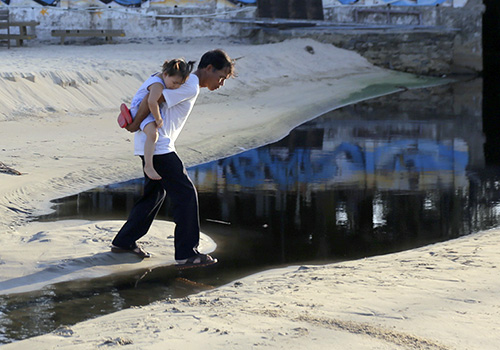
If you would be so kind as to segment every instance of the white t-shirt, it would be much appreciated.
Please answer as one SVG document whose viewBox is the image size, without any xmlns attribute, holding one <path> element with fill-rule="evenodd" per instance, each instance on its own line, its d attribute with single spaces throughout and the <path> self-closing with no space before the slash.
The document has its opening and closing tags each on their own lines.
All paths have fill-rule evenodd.
<svg viewBox="0 0 500 350">
<path fill-rule="evenodd" d="M 166 102 L 160 105 L 160 110 L 163 120 L 163 126 L 158 129 L 158 138 L 154 153 L 156 155 L 170 153 L 175 151 L 175 141 L 178 137 L 194 105 L 200 90 L 198 77 L 194 74 L 190 74 L 186 82 L 177 89 L 163 89 L 163 95 Z M 142 131 L 145 125 L 154 121 L 154 117 L 150 113 L 141 124 L 141 130 L 135 133 L 134 150 L 134 155 L 144 155 L 144 144 L 147 138 L 146 134 Z"/>
</svg>

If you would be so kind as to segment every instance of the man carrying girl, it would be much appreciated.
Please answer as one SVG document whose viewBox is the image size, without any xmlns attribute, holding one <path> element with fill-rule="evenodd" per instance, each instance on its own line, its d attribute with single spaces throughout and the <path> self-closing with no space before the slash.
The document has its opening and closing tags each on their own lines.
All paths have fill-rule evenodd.
<svg viewBox="0 0 500 350">
<path fill-rule="evenodd" d="M 148 138 L 145 129 L 152 123 L 157 131 L 157 139 L 154 145 L 152 164 L 154 172 L 146 173 L 143 197 L 133 206 L 127 221 L 112 242 L 112 251 L 117 253 L 126 252 L 133 253 L 144 259 L 152 256 L 137 245 L 136 241 L 145 235 L 149 229 L 166 196 L 170 197 L 175 225 L 175 258 L 178 266 L 182 268 L 211 265 L 218 261 L 214 258 L 197 250 L 200 236 L 199 227 L 198 198 L 196 190 L 175 150 L 175 141 L 179 135 L 193 107 L 201 87 L 213 91 L 223 86 L 226 79 L 234 76 L 234 63 L 224 51 L 217 49 L 205 53 L 201 58 L 196 71 L 189 76 L 177 89 L 169 89 L 166 83 L 160 94 L 155 90 L 160 87 L 160 81 L 154 82 L 148 92 L 143 96 L 138 105 L 133 102 L 132 113 L 136 110 L 133 121 L 125 127 L 132 132 L 141 129 L 135 133 L 135 155 L 141 156 L 143 167 L 146 166 L 146 145 Z M 154 110 L 157 105 L 160 111 L 156 116 Z M 161 76 L 152 75 L 156 81 Z M 161 77 L 165 84 L 163 71 Z M 157 118 L 159 113 L 162 120 Z"/>
</svg>

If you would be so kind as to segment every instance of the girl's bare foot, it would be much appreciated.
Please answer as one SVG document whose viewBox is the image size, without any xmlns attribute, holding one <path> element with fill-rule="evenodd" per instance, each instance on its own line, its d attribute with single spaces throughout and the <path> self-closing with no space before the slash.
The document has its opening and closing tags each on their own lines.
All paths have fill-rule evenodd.
<svg viewBox="0 0 500 350">
<path fill-rule="evenodd" d="M 145 174 L 151 179 L 154 180 L 161 180 L 161 177 L 155 170 L 152 166 L 145 166 L 144 169 Z"/>
</svg>

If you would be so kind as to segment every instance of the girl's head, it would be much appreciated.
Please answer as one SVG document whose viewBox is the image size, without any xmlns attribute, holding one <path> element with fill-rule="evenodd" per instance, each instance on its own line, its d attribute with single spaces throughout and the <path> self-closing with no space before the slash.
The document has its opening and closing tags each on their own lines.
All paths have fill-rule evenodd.
<svg viewBox="0 0 500 350">
<path fill-rule="evenodd" d="M 193 68 L 195 62 L 193 61 L 186 62 L 184 59 L 180 58 L 181 59 L 173 59 L 169 61 L 165 61 L 162 68 L 162 74 L 165 85 L 167 89 L 176 89 L 180 87 L 187 79 Z"/>
</svg>

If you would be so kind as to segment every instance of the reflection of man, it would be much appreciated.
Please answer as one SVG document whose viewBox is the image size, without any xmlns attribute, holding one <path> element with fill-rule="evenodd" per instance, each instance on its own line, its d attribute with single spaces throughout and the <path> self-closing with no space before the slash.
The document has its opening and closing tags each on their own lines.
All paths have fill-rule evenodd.
<svg viewBox="0 0 500 350">
<path fill-rule="evenodd" d="M 218 261 L 207 254 L 200 254 L 197 249 L 199 242 L 199 221 L 197 192 L 185 169 L 184 165 L 176 153 L 174 144 L 190 113 L 198 96 L 200 88 L 207 88 L 211 91 L 215 90 L 224 85 L 225 80 L 235 75 L 233 63 L 226 53 L 221 50 L 214 50 L 206 53 L 202 56 L 197 69 L 180 88 L 173 90 L 165 89 L 161 98 L 162 108 L 163 125 L 158 131 L 159 136 L 157 141 L 153 159 L 154 167 L 161 177 L 161 180 L 152 180 L 145 176 L 144 194 L 132 209 L 126 222 L 113 240 L 111 250 L 116 253 L 131 252 L 142 258 L 147 258 L 152 255 L 138 246 L 136 241 L 146 234 L 150 227 L 167 194 L 172 203 L 175 226 L 175 258 L 179 266 L 185 267 L 210 265 Z M 149 113 L 146 97 L 140 106 L 133 123 L 126 127 L 128 131 L 136 131 L 141 122 Z M 135 134 L 135 154 L 140 155 L 144 166 L 144 144 L 146 136 L 141 130 Z"/>
</svg>

